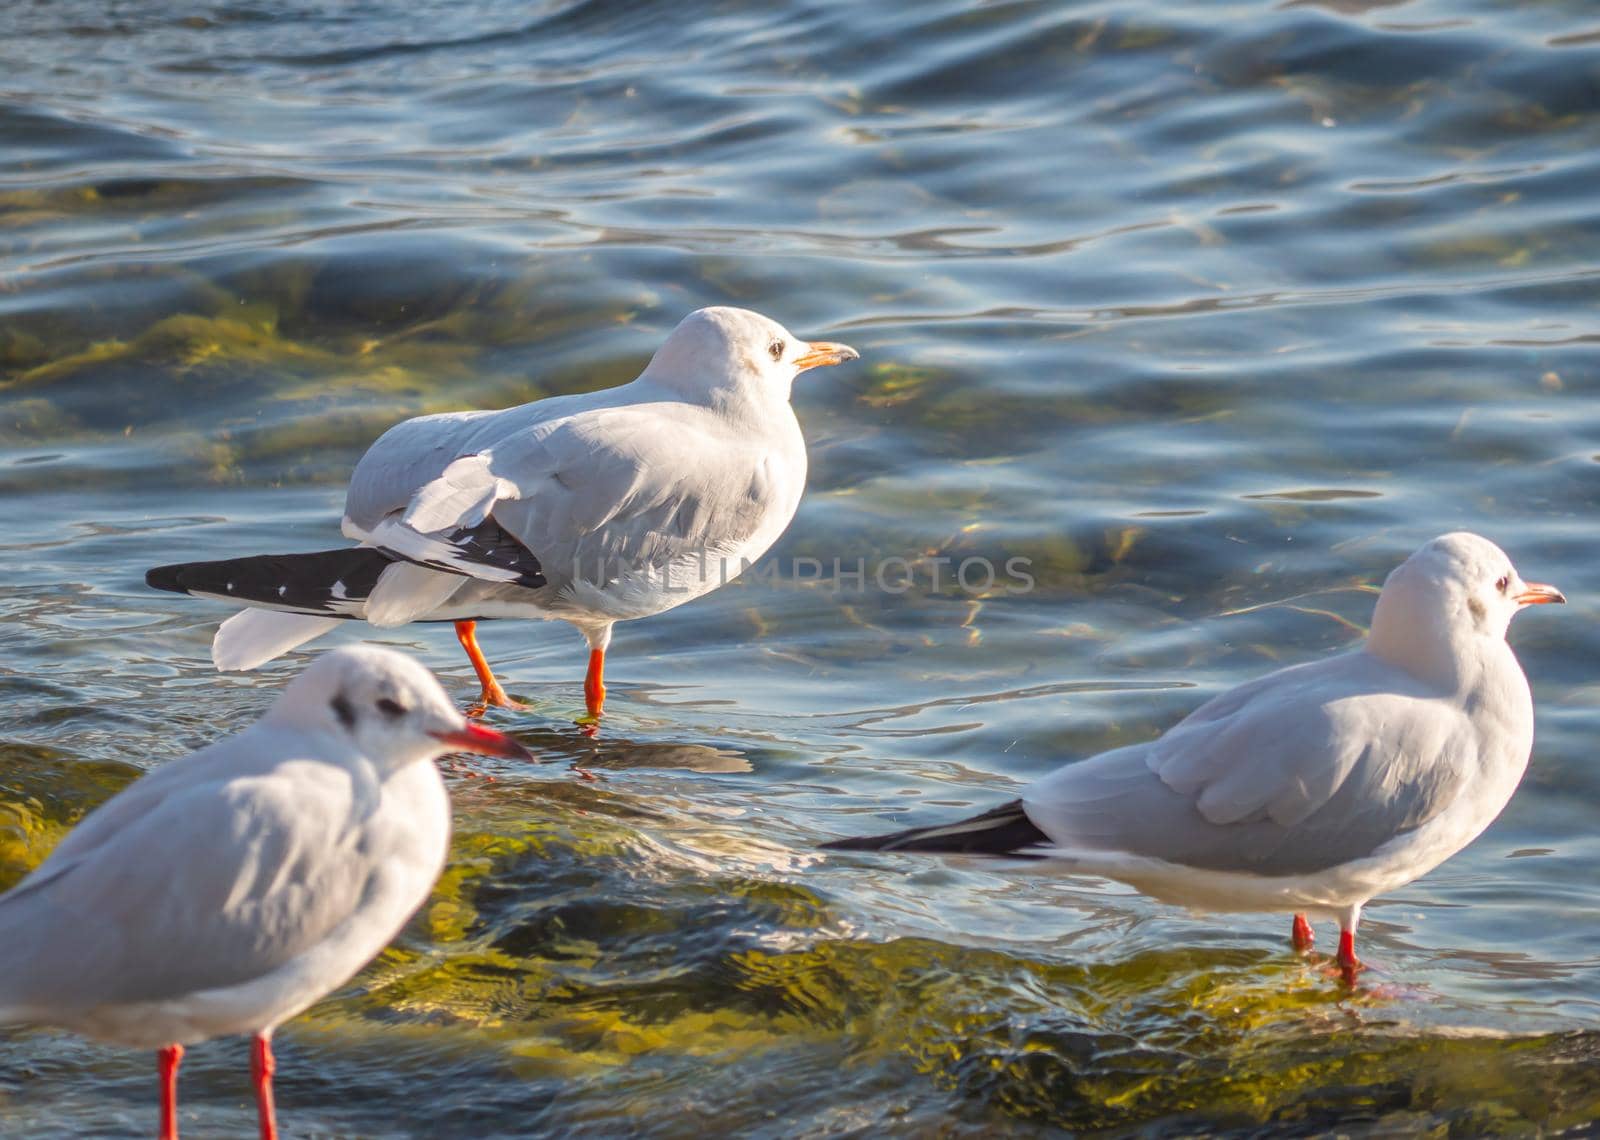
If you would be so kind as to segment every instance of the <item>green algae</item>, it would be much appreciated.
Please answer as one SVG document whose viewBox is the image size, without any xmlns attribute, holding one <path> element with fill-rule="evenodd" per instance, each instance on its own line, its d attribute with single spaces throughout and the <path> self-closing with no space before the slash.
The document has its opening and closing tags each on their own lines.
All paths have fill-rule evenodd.
<svg viewBox="0 0 1600 1140">
<path fill-rule="evenodd" d="M 0 802 L 0 890 L 11 888 L 38 866 L 69 829 L 64 825 L 43 818 L 38 801 L 22 802 Z"/>
<path fill-rule="evenodd" d="M 867 383 L 859 392 L 857 400 L 871 408 L 891 408 L 925 398 L 927 388 L 940 374 L 933 368 L 908 365 L 890 361 L 872 363 L 867 370 Z"/>
<path fill-rule="evenodd" d="M 945 1096 L 950 1109 L 985 1111 L 991 1120 L 1095 1132 L 1192 1119 L 1211 1128 L 1324 1128 L 1337 1121 L 1446 1122 L 1451 1135 L 1499 1135 L 1578 1125 L 1600 1110 L 1600 1079 L 1574 1059 L 1600 1056 L 1591 1034 L 1508 1035 L 1419 1031 L 1410 1024 L 1404 1002 L 1376 990 L 1352 994 L 1319 966 L 1276 953 L 1189 948 L 1143 952 L 1118 960 L 1071 964 L 914 938 L 877 942 L 841 941 L 820 932 L 832 919 L 822 899 L 789 884 L 749 880 L 691 880 L 692 893 L 776 902 L 762 913 L 763 944 L 783 928 L 803 937 L 800 946 L 746 945 L 674 962 L 666 972 L 639 969 L 639 938 L 692 927 L 680 895 L 675 918 L 641 913 L 583 944 L 564 943 L 558 955 L 508 955 L 472 938 L 454 916 L 437 926 L 438 906 L 488 870 L 468 856 L 470 871 L 442 884 L 425 922 L 442 944 L 392 950 L 371 970 L 368 994 L 315 1015 L 326 1026 L 351 1013 L 412 1019 L 466 1033 L 526 1079 L 594 1080 L 644 1059 L 659 1067 L 673 1059 L 720 1069 L 760 1071 L 764 1058 L 840 1043 L 845 1047 L 840 1078 L 905 1065 L 922 1085 L 905 1096 Z M 468 850 L 506 857 L 516 849 L 472 839 Z M 545 850 L 555 854 L 564 841 L 547 834 Z"/>
<path fill-rule="evenodd" d="M 639 829 L 637 806 L 593 786 L 565 782 L 507 785 L 505 796 L 469 797 L 446 873 L 411 930 L 366 971 L 354 992 L 319 1006 L 309 1021 L 352 1046 L 368 1037 L 363 1023 L 451 1054 L 497 1057 L 509 1079 L 630 1089 L 634 1067 L 695 1066 L 708 1085 L 835 1052 L 841 1084 L 904 1070 L 896 1107 L 871 1101 L 878 1124 L 955 1112 L 962 1121 L 1098 1133 L 1150 1127 L 1314 1131 L 1368 1123 L 1392 1129 L 1443 1128 L 1448 1135 L 1508 1135 L 1580 1125 L 1600 1110 L 1599 1045 L 1592 1035 L 1455 1032 L 1416 1025 L 1410 998 L 1377 982 L 1351 993 L 1322 964 L 1281 952 L 1180 946 L 1075 962 L 1060 953 L 1032 956 L 921 938 L 863 941 L 838 937 L 836 908 L 810 885 L 773 877 L 722 874 L 675 860 Z M 726 1127 L 747 1119 L 760 1102 L 724 1093 L 716 1110 Z M 615 1121 L 614 1110 L 586 1100 L 571 1113 Z"/>
<path fill-rule="evenodd" d="M 130 765 L 105 761 L 80 760 L 63 751 L 43 746 L 10 741 L 0 744 L 0 890 L 9 889 L 40 864 L 59 841 L 80 818 L 138 777 L 140 770 Z"/>
</svg>

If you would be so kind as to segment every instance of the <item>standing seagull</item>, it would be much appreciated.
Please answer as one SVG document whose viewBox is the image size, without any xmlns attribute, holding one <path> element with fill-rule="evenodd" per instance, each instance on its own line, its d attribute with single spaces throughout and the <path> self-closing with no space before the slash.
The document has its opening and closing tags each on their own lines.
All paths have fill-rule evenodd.
<svg viewBox="0 0 1600 1140">
<path fill-rule="evenodd" d="M 1202 910 L 1294 912 L 1293 943 L 1301 951 L 1312 943 L 1307 914 L 1337 919 L 1341 933 L 1337 960 L 1348 984 L 1361 967 L 1353 947 L 1360 911 L 1368 899 L 1407 884 L 1463 848 L 1499 814 L 1519 783 L 1531 753 L 1534 714 L 1527 680 L 1505 637 L 1511 619 L 1523 605 L 1566 601 L 1553 586 L 1523 582 L 1499 547 L 1471 533 L 1451 533 L 1429 542 L 1391 573 L 1382 589 L 1365 646 L 1331 658 L 1280 670 L 1214 697 L 1154 742 L 1119 748 L 1062 768 L 1027 788 L 1020 799 L 963 822 L 825 844 L 828 848 L 1034 855 L 1062 860 L 1072 871 L 1121 880 L 1158 899 Z"/>
<path fill-rule="evenodd" d="M 30 877 L 0 899 L 0 1022 L 58 1026 L 119 1045 L 159 1049 L 162 1139 L 176 1140 L 176 1073 L 186 1045 L 223 1034 L 254 1033 L 252 1068 L 263 1140 L 274 1137 L 272 1030 L 350 978 L 385 946 L 427 897 L 444 863 L 450 827 L 448 797 L 432 759 L 456 749 L 529 760 L 528 752 L 511 738 L 466 720 L 426 669 L 398 652 L 356 646 L 325 655 L 289 685 L 265 717 L 242 732 L 152 771 L 87 816 Z"/>
<path fill-rule="evenodd" d="M 792 520 L 805 485 L 807 462 L 804 440 L 789 401 L 792 382 L 804 370 L 859 358 L 848 345 L 800 341 L 775 322 L 749 310 L 715 307 L 694 311 L 676 327 L 636 380 L 613 389 L 546 399 L 506 410 L 451 413 L 409 419 L 386 432 L 357 464 L 347 499 L 342 531 L 360 546 L 329 551 L 163 566 L 147 572 L 150 587 L 251 604 L 218 628 L 212 658 L 220 670 L 249 670 L 353 617 L 387 629 L 414 621 L 452 621 L 482 685 L 481 704 L 511 704 L 476 644 L 475 622 L 492 618 L 559 618 L 579 627 L 591 647 L 584 691 L 590 724 L 602 714 L 604 657 L 615 621 L 658 614 L 728 581 L 769 548 Z"/>
</svg>

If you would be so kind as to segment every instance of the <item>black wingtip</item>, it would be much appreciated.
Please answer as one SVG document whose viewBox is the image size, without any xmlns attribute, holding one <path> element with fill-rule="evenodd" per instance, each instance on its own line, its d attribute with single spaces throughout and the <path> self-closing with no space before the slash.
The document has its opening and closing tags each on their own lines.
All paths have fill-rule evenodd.
<svg viewBox="0 0 1600 1140">
<path fill-rule="evenodd" d="M 459 529 L 449 535 L 446 540 L 467 561 L 517 573 L 514 584 L 531 589 L 547 586 L 548 580 L 537 557 L 491 516 L 474 527 Z M 459 574 L 463 571 L 458 567 L 439 567 Z"/>
<path fill-rule="evenodd" d="M 1026 849 L 1049 844 L 1052 840 L 1027 817 L 1023 802 L 1019 799 L 973 817 L 950 824 L 917 828 L 875 836 L 850 837 L 821 844 L 822 850 L 901 851 L 955 854 L 973 854 L 1029 858 L 1038 857 L 1038 853 Z"/>
<path fill-rule="evenodd" d="M 186 593 L 184 587 L 179 584 L 181 572 L 184 568 L 182 564 L 174 564 L 150 568 L 145 575 L 145 582 L 148 587 L 159 590 Z"/>
<path fill-rule="evenodd" d="M 221 560 L 164 565 L 147 570 L 145 578 L 148 587 L 164 591 L 222 597 L 299 612 L 348 616 L 349 605 L 369 596 L 383 570 L 395 560 L 393 556 L 375 548 L 351 547 L 303 554 L 261 555 Z"/>
</svg>

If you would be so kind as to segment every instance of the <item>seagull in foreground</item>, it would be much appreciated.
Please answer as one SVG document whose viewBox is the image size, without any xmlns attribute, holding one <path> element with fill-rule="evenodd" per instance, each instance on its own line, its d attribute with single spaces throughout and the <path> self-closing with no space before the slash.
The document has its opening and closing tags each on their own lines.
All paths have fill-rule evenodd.
<svg viewBox="0 0 1600 1140">
<path fill-rule="evenodd" d="M 1510 799 L 1529 761 L 1533 736 L 1532 700 L 1526 677 L 1505 638 L 1511 618 L 1525 605 L 1566 601 L 1552 586 L 1524 582 L 1499 547 L 1471 533 L 1451 533 L 1429 542 L 1388 575 L 1364 646 L 1327 659 L 1283 669 L 1214 697 L 1155 741 L 1113 750 L 1066 766 L 1028 787 L 1020 799 L 959 823 L 823 844 L 836 849 L 1016 854 L 1061 860 L 1070 871 L 1120 880 L 1160 900 L 1199 910 L 1293 912 L 1293 946 L 1304 952 L 1313 942 L 1308 915 L 1337 919 L 1341 929 L 1337 961 L 1348 985 L 1361 967 L 1353 945 L 1360 913 L 1367 900 L 1411 882 L 1464 847 L 1492 822 Z"/>
<path fill-rule="evenodd" d="M 327 551 L 162 566 L 147 572 L 150 587 L 250 604 L 221 625 L 213 642 L 213 660 L 220 670 L 249 670 L 354 617 L 386 629 L 415 621 L 452 621 L 482 685 L 480 706 L 511 704 L 476 643 L 476 621 L 495 618 L 558 618 L 577 626 L 591 646 L 584 691 L 589 725 L 602 714 L 604 658 L 614 622 L 661 613 L 727 582 L 768 549 L 792 520 L 804 488 L 807 462 L 804 440 L 789 401 L 793 379 L 806 370 L 859 358 L 848 345 L 800 340 L 774 321 L 745 309 L 715 307 L 693 311 L 675 328 L 637 379 L 616 388 L 537 401 L 511 409 L 440 414 L 406 420 L 385 433 L 357 464 L 348 494 L 342 531 L 359 546 Z"/>
<path fill-rule="evenodd" d="M 159 1049 L 162 1139 L 176 1140 L 176 1073 L 186 1045 L 223 1034 L 253 1033 L 252 1066 L 262 1140 L 275 1140 L 270 1038 L 275 1028 L 348 980 L 389 942 L 425 900 L 444 864 L 450 828 L 449 800 L 433 759 L 451 750 L 532 759 L 514 739 L 463 718 L 429 671 L 406 656 L 374 647 L 351 647 L 322 656 L 294 680 L 261 720 L 239 733 L 150 772 L 84 818 L 34 873 L 0 900 L 0 1022 L 56 1026 L 119 1045 Z"/>
</svg>

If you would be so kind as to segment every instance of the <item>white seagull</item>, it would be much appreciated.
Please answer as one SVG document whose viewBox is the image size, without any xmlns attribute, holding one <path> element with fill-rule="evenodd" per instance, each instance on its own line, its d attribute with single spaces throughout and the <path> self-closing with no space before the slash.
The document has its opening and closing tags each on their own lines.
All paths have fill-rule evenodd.
<svg viewBox="0 0 1600 1140">
<path fill-rule="evenodd" d="M 448 796 L 432 759 L 461 750 L 529 760 L 527 750 L 507 736 L 466 720 L 426 669 L 401 653 L 354 646 L 321 657 L 290 684 L 264 718 L 238 734 L 153 770 L 85 817 L 31 876 L 0 899 L 0 1022 L 55 1026 L 122 1046 L 159 1049 L 162 1140 L 176 1138 L 176 1078 L 184 1046 L 219 1035 L 253 1033 L 252 1067 L 262 1138 L 274 1138 L 272 1030 L 350 978 L 385 946 L 426 899 L 445 861 L 450 827 Z"/>
<path fill-rule="evenodd" d="M 249 670 L 353 617 L 383 628 L 419 621 L 452 621 L 481 682 L 481 704 L 511 704 L 476 644 L 475 622 L 493 618 L 558 618 L 577 626 L 591 646 L 585 693 L 590 724 L 602 713 L 604 656 L 614 622 L 660 613 L 725 583 L 768 549 L 790 523 L 803 491 L 808 467 L 804 440 L 789 401 L 793 379 L 805 370 L 858 358 L 848 345 L 801 341 L 775 322 L 752 311 L 716 306 L 692 312 L 675 328 L 636 380 L 612 389 L 542 400 L 506 410 L 449 413 L 409 419 L 386 432 L 357 464 L 347 498 L 343 532 L 360 546 L 314 553 L 251 557 L 159 567 L 146 574 L 149 586 L 256 606 L 223 622 L 213 642 L 213 662 L 222 670 Z"/>
<path fill-rule="evenodd" d="M 1069 871 L 1120 880 L 1160 900 L 1209 911 L 1294 913 L 1293 943 L 1301 951 L 1312 943 L 1308 915 L 1336 919 L 1341 929 L 1337 962 L 1350 985 L 1360 967 L 1353 942 L 1364 903 L 1414 880 L 1464 847 L 1493 821 L 1513 795 L 1529 760 L 1533 736 L 1532 700 L 1526 677 L 1505 639 L 1510 620 L 1523 605 L 1566 601 L 1552 586 L 1524 582 L 1499 547 L 1471 533 L 1451 533 L 1429 542 L 1388 575 L 1363 647 L 1326 659 L 1280 670 L 1212 698 L 1155 741 L 1113 750 L 1064 767 L 1025 789 L 1020 799 L 963 822 L 824 844 L 831 848 L 1031 855 L 1063 861 Z"/>
</svg>

